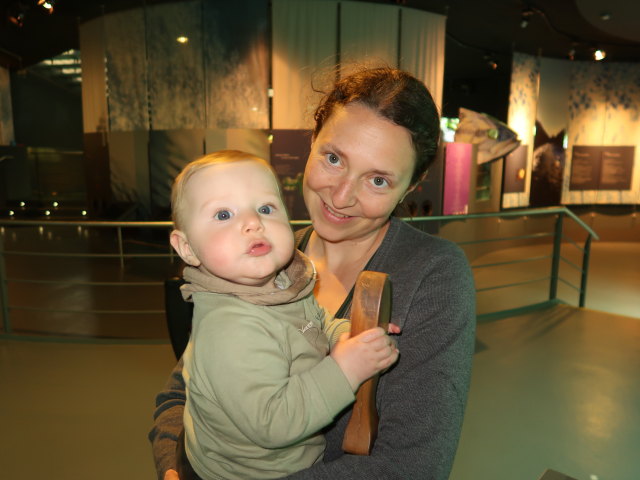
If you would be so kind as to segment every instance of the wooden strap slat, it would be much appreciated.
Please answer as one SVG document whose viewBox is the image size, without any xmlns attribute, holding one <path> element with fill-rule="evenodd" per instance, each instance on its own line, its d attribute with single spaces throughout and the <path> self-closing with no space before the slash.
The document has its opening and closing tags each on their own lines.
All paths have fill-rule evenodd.
<svg viewBox="0 0 640 480">
<path fill-rule="evenodd" d="M 387 274 L 369 271 L 364 271 L 359 274 L 356 282 L 351 310 L 351 336 L 354 336 L 366 330 L 379 326 L 387 331 L 390 316 L 391 298 L 390 285 Z M 344 435 L 342 448 L 345 452 L 360 455 L 369 455 L 376 439 L 379 419 L 375 402 L 378 374 L 361 385 L 356 395 L 356 399 L 351 416 Z"/>
</svg>

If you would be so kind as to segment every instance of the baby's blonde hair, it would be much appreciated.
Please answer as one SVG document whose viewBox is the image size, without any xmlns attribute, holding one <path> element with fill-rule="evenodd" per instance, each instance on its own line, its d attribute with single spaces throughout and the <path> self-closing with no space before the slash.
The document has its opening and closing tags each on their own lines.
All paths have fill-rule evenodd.
<svg viewBox="0 0 640 480">
<path fill-rule="evenodd" d="M 261 164 L 265 166 L 274 174 L 280 195 L 281 195 L 279 183 L 277 177 L 270 164 L 265 160 L 249 153 L 237 150 L 221 150 L 201 157 L 187 164 L 174 180 L 171 193 L 172 220 L 176 229 L 182 230 L 185 215 L 184 208 L 184 198 L 187 184 L 190 178 L 199 171 L 210 166 L 231 163 L 246 161 L 253 161 Z"/>
</svg>

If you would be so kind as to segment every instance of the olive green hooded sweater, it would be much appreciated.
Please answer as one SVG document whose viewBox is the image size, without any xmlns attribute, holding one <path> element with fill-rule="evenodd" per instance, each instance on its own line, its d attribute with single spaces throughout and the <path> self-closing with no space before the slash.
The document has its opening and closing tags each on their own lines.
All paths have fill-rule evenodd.
<svg viewBox="0 0 640 480">
<path fill-rule="evenodd" d="M 297 250 L 293 260 L 285 270 L 279 273 L 273 285 L 254 287 L 238 285 L 214 276 L 201 269 L 186 267 L 184 277 L 189 283 L 183 286 L 183 296 L 194 301 L 193 331 L 183 358 L 187 398 L 184 415 L 185 445 L 188 459 L 198 475 L 204 479 L 258 479 L 277 478 L 308 467 L 322 458 L 326 442 L 318 431 L 332 422 L 335 416 L 356 399 L 348 381 L 334 360 L 328 356 L 329 346 L 327 335 L 334 340 L 350 328 L 348 320 L 325 319 L 325 312 L 317 303 L 312 294 L 315 278 L 313 264 Z"/>
</svg>

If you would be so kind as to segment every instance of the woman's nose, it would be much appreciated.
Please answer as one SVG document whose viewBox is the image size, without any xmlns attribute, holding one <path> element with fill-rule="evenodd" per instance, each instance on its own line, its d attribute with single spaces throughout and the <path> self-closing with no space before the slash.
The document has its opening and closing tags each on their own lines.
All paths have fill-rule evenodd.
<svg viewBox="0 0 640 480">
<path fill-rule="evenodd" d="M 356 182 L 348 178 L 343 178 L 334 186 L 332 193 L 332 199 L 333 207 L 341 209 L 342 208 L 347 208 L 355 205 L 357 197 L 357 189 Z"/>
</svg>

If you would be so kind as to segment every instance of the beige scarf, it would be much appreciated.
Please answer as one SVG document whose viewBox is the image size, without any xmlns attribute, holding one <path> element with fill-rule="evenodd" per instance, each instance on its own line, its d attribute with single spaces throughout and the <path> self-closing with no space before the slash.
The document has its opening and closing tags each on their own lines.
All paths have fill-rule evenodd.
<svg viewBox="0 0 640 480">
<path fill-rule="evenodd" d="M 258 305 L 276 305 L 290 303 L 301 299 L 312 293 L 315 283 L 316 272 L 311 260 L 296 249 L 293 258 L 289 264 L 278 273 L 273 283 L 261 287 L 241 285 L 226 280 L 216 276 L 205 270 L 202 266 L 198 267 L 186 266 L 182 275 L 187 283 L 180 288 L 184 299 L 191 302 L 192 293 L 201 292 L 223 293 L 235 296 L 247 302 Z"/>
</svg>

